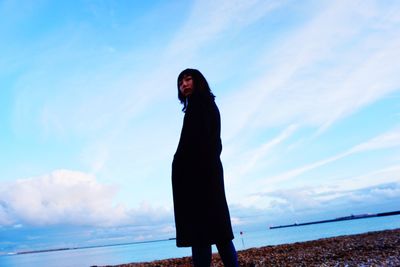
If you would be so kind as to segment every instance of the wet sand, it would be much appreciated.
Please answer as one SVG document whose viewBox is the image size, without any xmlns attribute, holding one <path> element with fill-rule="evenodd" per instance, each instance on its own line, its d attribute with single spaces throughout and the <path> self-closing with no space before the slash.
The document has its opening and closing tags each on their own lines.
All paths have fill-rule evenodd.
<svg viewBox="0 0 400 267">
<path fill-rule="evenodd" d="M 274 266 L 400 266 L 400 229 L 395 229 L 361 234 L 320 239 L 318 240 L 288 244 L 247 249 L 238 251 L 239 265 L 245 267 Z M 116 267 L 192 267 L 191 257 L 180 258 L 161 260 L 150 262 L 124 264 L 113 266 Z M 223 265 L 217 253 L 213 255 L 211 266 L 218 267 Z"/>
</svg>

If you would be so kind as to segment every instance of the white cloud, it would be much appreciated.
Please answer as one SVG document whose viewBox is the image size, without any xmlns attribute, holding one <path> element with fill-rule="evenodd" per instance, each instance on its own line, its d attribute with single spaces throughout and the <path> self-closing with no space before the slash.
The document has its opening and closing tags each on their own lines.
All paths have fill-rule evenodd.
<svg viewBox="0 0 400 267">
<path fill-rule="evenodd" d="M 400 186 L 393 188 L 376 188 L 371 190 L 371 193 L 380 197 L 396 198 L 400 196 Z"/>
<path fill-rule="evenodd" d="M 9 214 L 8 215 L 7 206 L 6 208 L 5 203 L 1 203 L 0 201 L 0 228 L 3 225 L 10 225 L 14 222 L 13 221 Z"/>
<path fill-rule="evenodd" d="M 21 223 L 31 225 L 48 225 L 61 224 L 84 225 L 103 226 L 135 224 L 139 222 L 150 223 L 148 222 L 158 223 L 168 217 L 170 211 L 163 209 L 158 209 L 150 206 L 149 204 L 140 206 L 136 209 L 128 209 L 124 206 L 113 203 L 117 192 L 116 186 L 103 184 L 98 182 L 93 175 L 75 171 L 65 170 L 57 170 L 48 175 L 25 179 L 20 179 L 8 184 L 5 184 L 0 187 L 0 203 L 2 203 L 0 211 L 0 221 L 2 224 Z"/>
<path fill-rule="evenodd" d="M 112 222 L 119 222 L 127 219 L 124 209 L 113 205 L 112 200 L 116 192 L 116 188 L 98 183 L 93 176 L 80 172 L 65 170 L 58 170 L 48 175 L 32 178 L 17 180 L 13 183 L 1 187 L 1 201 L 6 204 L 8 212 L 15 220 L 37 225 L 66 223 L 77 224 L 108 224 Z"/>
<path fill-rule="evenodd" d="M 271 198 L 271 208 L 274 209 L 278 208 L 281 209 L 286 209 L 294 211 L 305 210 L 314 208 L 318 208 L 320 205 L 319 201 L 315 198 L 315 194 L 314 189 L 310 188 L 294 188 L 296 189 L 282 190 L 278 190 L 271 193 L 267 195 Z"/>
<path fill-rule="evenodd" d="M 231 222 L 233 227 L 238 226 L 245 224 L 245 222 L 239 217 L 232 216 L 231 218 Z"/>
<path fill-rule="evenodd" d="M 378 205 L 383 202 L 396 202 L 400 197 L 400 179 L 395 182 L 389 183 L 381 183 L 371 186 L 367 185 L 349 189 L 345 188 L 339 188 L 335 185 L 328 185 L 323 187 L 315 186 L 296 188 L 272 190 L 270 192 L 253 194 L 248 198 L 258 198 L 255 203 L 244 201 L 242 207 L 249 208 L 257 208 L 269 214 L 279 214 L 290 213 L 303 214 L 302 216 L 307 217 L 306 213 L 323 214 L 329 214 L 329 211 L 339 211 L 343 209 L 352 209 L 354 211 L 360 210 L 360 207 L 366 207 L 370 206 L 370 212 L 374 210 L 373 206 Z M 258 204 L 262 202 L 266 203 L 263 207 Z"/>
<path fill-rule="evenodd" d="M 390 166 L 354 177 L 346 177 L 342 179 L 333 181 L 327 185 L 333 185 L 338 190 L 355 190 L 363 188 L 368 186 L 369 187 L 378 186 L 381 184 L 400 183 L 400 165 L 396 165 Z"/>
</svg>

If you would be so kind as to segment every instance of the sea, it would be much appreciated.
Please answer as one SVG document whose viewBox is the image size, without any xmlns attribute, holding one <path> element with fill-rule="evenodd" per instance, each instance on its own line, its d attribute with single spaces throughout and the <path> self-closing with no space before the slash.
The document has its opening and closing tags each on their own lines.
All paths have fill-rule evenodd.
<svg viewBox="0 0 400 267">
<path fill-rule="evenodd" d="M 115 265 L 134 262 L 140 262 L 179 257 L 190 256 L 191 252 L 190 248 L 176 248 L 174 239 L 154 242 L 133 244 L 104 247 L 99 247 L 69 250 L 35 253 L 28 254 L 6 255 L 0 256 L 0 267 L 20 267 L 24 266 L 37 267 L 81 267 Z M 274 229 L 266 229 L 261 231 L 257 231 L 240 233 L 235 233 L 234 245 L 238 251 L 254 247 L 291 243 L 312 240 L 316 240 L 322 238 L 384 230 L 400 228 L 400 214 L 395 216 L 375 217 L 353 220 L 339 221 L 335 222 L 309 225 Z M 213 251 L 216 252 L 216 248 L 213 245 Z"/>
</svg>

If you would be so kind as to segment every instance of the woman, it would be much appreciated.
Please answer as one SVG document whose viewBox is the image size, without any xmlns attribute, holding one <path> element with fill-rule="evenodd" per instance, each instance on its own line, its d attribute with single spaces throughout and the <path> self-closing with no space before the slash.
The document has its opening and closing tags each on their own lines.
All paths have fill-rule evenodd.
<svg viewBox="0 0 400 267">
<path fill-rule="evenodd" d="M 214 101 L 214 97 L 205 78 L 197 69 L 186 69 L 179 74 L 177 82 L 178 88 L 178 98 L 183 105 L 184 119 L 179 144 L 172 165 L 172 179 L 177 247 L 192 247 L 193 262 L 195 266 L 210 266 L 211 260 L 211 245 L 216 244 L 218 251 L 225 266 L 238 266 L 236 251 L 232 242 L 233 236 L 229 212 L 224 191 L 223 172 L 220 156 L 222 148 L 220 136 L 220 116 L 219 111 Z"/>
</svg>

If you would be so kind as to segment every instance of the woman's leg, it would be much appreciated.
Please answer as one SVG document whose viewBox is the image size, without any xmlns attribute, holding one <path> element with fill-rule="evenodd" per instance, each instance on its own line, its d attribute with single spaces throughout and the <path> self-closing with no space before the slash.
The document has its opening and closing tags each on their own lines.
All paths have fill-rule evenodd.
<svg viewBox="0 0 400 267">
<path fill-rule="evenodd" d="M 194 267 L 210 267 L 211 261 L 212 252 L 211 249 L 211 245 L 204 245 L 200 246 L 193 246 L 192 249 L 192 256 Z"/>
<path fill-rule="evenodd" d="M 232 241 L 226 241 L 228 242 L 218 243 L 216 244 L 217 248 L 223 263 L 225 267 L 236 267 L 240 266 L 238 264 L 237 254 L 234 246 Z"/>
</svg>

